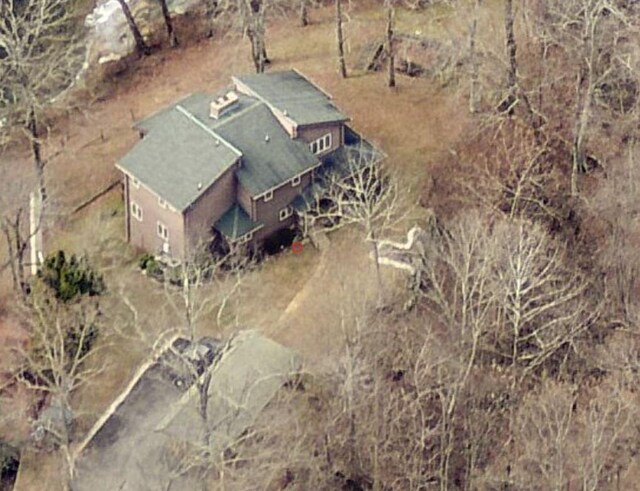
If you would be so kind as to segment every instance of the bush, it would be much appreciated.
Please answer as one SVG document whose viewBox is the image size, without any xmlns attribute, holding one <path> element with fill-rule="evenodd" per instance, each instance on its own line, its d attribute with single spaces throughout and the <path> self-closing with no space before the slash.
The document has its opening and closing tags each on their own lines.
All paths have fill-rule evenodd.
<svg viewBox="0 0 640 491">
<path fill-rule="evenodd" d="M 163 271 L 161 267 L 155 259 L 153 255 L 146 253 L 139 260 L 139 266 L 141 270 L 145 271 L 147 275 L 161 279 L 163 278 Z"/>
<path fill-rule="evenodd" d="M 106 290 L 102 276 L 95 271 L 88 263 L 85 257 L 78 258 L 75 254 L 68 259 L 63 251 L 61 250 L 46 258 L 38 274 L 38 278 L 47 286 L 52 289 L 56 298 L 63 302 L 69 302 L 77 297 L 86 295 L 91 296 L 101 295 Z"/>
</svg>

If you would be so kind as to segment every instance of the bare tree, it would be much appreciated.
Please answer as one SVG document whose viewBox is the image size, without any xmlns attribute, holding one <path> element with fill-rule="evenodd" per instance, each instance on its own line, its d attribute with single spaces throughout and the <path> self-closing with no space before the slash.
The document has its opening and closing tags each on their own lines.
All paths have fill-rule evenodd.
<svg viewBox="0 0 640 491">
<path fill-rule="evenodd" d="M 344 18 L 342 0 L 335 0 L 336 18 L 335 16 L 336 28 L 337 52 L 339 73 L 343 78 L 347 78 L 347 71 L 345 57 L 344 34 L 343 30 Z"/>
<path fill-rule="evenodd" d="M 173 21 L 167 4 L 167 0 L 158 0 L 161 8 L 164 21 L 168 36 L 172 47 L 177 47 L 179 44 L 178 38 L 174 28 Z"/>
<path fill-rule="evenodd" d="M 5 54 L 0 60 L 0 76 L 4 85 L 0 95 L 0 116 L 5 127 L 22 129 L 30 143 L 32 156 L 38 179 L 40 198 L 43 205 L 46 199 L 44 171 L 47 160 L 43 154 L 42 139 L 49 131 L 44 120 L 46 110 L 55 102 L 59 102 L 62 93 L 73 84 L 83 64 L 85 58 L 80 19 L 75 3 L 71 0 L 29 0 L 21 2 L 9 0 L 0 3 L 0 52 Z"/>
<path fill-rule="evenodd" d="M 395 11 L 394 0 L 385 0 L 385 7 L 387 19 L 386 30 L 386 49 L 388 57 L 388 87 L 395 87 L 396 83 L 395 78 L 395 50 L 394 41 L 395 33 L 394 35 Z"/>
<path fill-rule="evenodd" d="M 308 14 L 309 4 L 309 0 L 299 0 L 299 9 L 300 23 L 302 27 L 305 27 L 309 25 L 309 18 Z"/>
<path fill-rule="evenodd" d="M 126 0 L 117 0 L 124 14 L 133 37 L 138 55 L 143 55 L 147 56 L 151 54 L 151 48 L 146 43 L 135 20 Z M 164 6 L 163 8 L 163 15 L 164 13 Z M 162 1 L 164 4 L 164 0 L 160 0 Z"/>
<path fill-rule="evenodd" d="M 72 403 L 71 397 L 78 388 L 86 384 L 90 379 L 101 371 L 102 367 L 90 362 L 96 352 L 93 343 L 99 329 L 100 319 L 100 312 L 96 302 L 90 298 L 68 304 L 57 300 L 42 285 L 36 284 L 36 288 L 30 295 L 25 314 L 30 326 L 30 338 L 27 346 L 18 350 L 23 363 L 18 379 L 27 387 L 50 397 L 49 408 L 38 423 L 38 430 L 51 437 L 61 450 L 64 458 L 67 478 L 67 488 L 69 490 L 75 473 L 75 456 L 70 448 L 73 432 L 73 424 L 77 409 Z"/>
<path fill-rule="evenodd" d="M 405 218 L 411 212 L 410 189 L 401 188 L 399 179 L 384 164 L 382 157 L 377 151 L 364 148 L 347 151 L 347 161 L 343 168 L 328 175 L 317 196 L 315 206 L 303 214 L 303 219 L 309 228 L 318 223 L 329 223 L 333 226 L 342 226 L 355 223 L 362 228 L 366 242 L 370 243 L 375 264 L 380 300 L 382 293 L 382 283 L 379 258 L 378 243 L 386 233 Z"/>
</svg>

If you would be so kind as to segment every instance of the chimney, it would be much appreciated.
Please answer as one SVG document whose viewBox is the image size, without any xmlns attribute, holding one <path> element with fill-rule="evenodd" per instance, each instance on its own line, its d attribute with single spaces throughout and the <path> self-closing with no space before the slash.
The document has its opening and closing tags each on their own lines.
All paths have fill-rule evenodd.
<svg viewBox="0 0 640 491">
<path fill-rule="evenodd" d="M 233 91 L 230 91 L 225 94 L 219 97 L 210 103 L 210 117 L 214 119 L 218 119 L 224 111 L 238 102 L 239 98 L 237 94 Z"/>
</svg>

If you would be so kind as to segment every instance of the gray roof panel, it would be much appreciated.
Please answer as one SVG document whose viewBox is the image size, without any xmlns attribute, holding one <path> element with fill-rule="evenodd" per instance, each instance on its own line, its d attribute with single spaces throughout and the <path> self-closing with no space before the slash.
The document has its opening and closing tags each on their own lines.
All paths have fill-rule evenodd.
<svg viewBox="0 0 640 491">
<path fill-rule="evenodd" d="M 121 168 L 147 186 L 178 210 L 183 211 L 201 195 L 208 187 L 240 158 L 230 147 L 219 141 L 204 128 L 196 124 L 185 114 L 175 107 L 162 113 L 162 117 L 157 119 L 149 126 L 152 130 L 128 153 L 119 162 Z"/>
<path fill-rule="evenodd" d="M 316 156 L 312 154 L 306 143 L 291 138 L 263 102 L 252 106 L 244 112 L 220 125 L 214 126 L 214 130 L 241 151 L 243 155 L 241 165 L 236 172 L 237 177 L 241 184 L 252 196 L 256 196 L 281 185 L 290 179 L 321 164 Z"/>
<path fill-rule="evenodd" d="M 290 70 L 240 76 L 236 78 L 259 97 L 269 104 L 284 112 L 300 126 L 343 121 L 350 119 L 332 103 L 330 96 L 317 87 L 296 71 Z"/>
<path fill-rule="evenodd" d="M 256 222 L 252 220 L 242 207 L 237 204 L 235 204 L 225 212 L 221 218 L 214 224 L 215 228 L 229 239 L 235 240 L 250 232 L 254 231 L 265 226 L 260 222 Z"/>
</svg>

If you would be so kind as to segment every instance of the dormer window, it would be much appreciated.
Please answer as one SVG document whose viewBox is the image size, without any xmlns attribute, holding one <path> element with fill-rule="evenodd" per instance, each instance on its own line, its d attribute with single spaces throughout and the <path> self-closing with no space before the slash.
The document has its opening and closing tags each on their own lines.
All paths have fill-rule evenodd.
<svg viewBox="0 0 640 491">
<path fill-rule="evenodd" d="M 310 143 L 309 145 L 311 152 L 315 154 L 319 154 L 325 151 L 331 147 L 332 137 L 331 133 L 327 133 L 327 134 L 316 140 Z"/>
<path fill-rule="evenodd" d="M 271 190 L 264 194 L 264 202 L 267 202 L 273 199 L 273 190 Z"/>
</svg>

